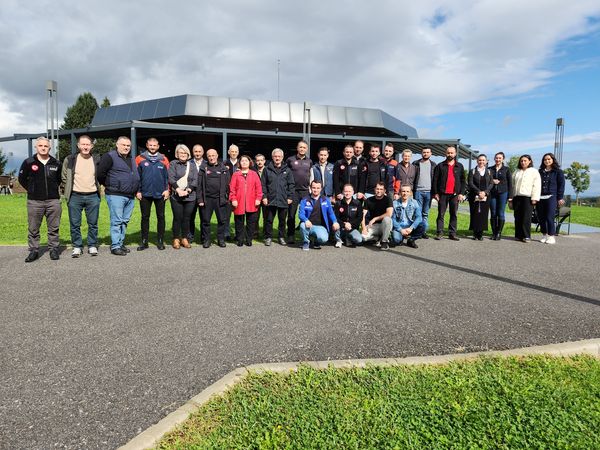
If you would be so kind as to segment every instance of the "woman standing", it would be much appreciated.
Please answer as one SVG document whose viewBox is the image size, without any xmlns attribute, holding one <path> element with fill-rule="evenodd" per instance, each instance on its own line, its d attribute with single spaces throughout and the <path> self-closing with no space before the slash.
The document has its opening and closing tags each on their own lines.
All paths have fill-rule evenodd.
<svg viewBox="0 0 600 450">
<path fill-rule="evenodd" d="M 239 160 L 239 170 L 232 175 L 230 185 L 230 198 L 231 204 L 234 210 L 235 232 L 238 246 L 243 246 L 244 242 L 247 246 L 251 246 L 257 219 L 257 213 L 262 197 L 262 188 L 260 178 L 255 170 L 250 170 L 253 164 L 252 159 L 247 155 L 243 155 Z M 244 220 L 245 222 L 245 234 L 244 231 Z"/>
<path fill-rule="evenodd" d="M 539 172 L 533 166 L 533 162 L 530 155 L 524 155 L 520 157 L 518 167 L 513 175 L 512 182 L 512 200 L 509 200 L 509 204 L 514 209 L 515 227 L 515 238 L 526 243 L 530 242 L 531 228 L 531 220 L 533 208 L 540 198 L 541 192 L 541 180 Z"/>
<path fill-rule="evenodd" d="M 196 192 L 198 180 L 198 173 L 189 160 L 191 156 L 189 148 L 183 144 L 177 144 L 175 151 L 175 160 L 171 162 L 168 171 L 168 179 L 172 194 L 170 199 L 173 216 L 172 228 L 173 238 L 173 248 L 178 249 L 182 246 L 186 248 L 192 248 L 187 238 L 190 226 L 190 219 L 193 212 L 196 199 Z"/>
<path fill-rule="evenodd" d="M 493 186 L 490 195 L 491 225 L 492 231 L 492 240 L 500 240 L 505 221 L 505 210 L 508 198 L 512 189 L 512 178 L 509 168 L 504 163 L 505 156 L 503 152 L 497 152 L 494 158 L 495 165 L 490 168 L 493 180 Z"/>
<path fill-rule="evenodd" d="M 468 181 L 470 213 L 470 225 L 469 229 L 473 231 L 475 240 L 483 240 L 483 231 L 487 230 L 488 226 L 488 217 L 490 192 L 493 186 L 493 179 L 491 171 L 487 167 L 487 156 L 482 154 L 477 157 L 477 167 L 469 172 Z"/>
<path fill-rule="evenodd" d="M 564 199 L 565 179 L 564 174 L 555 158 L 554 154 L 550 153 L 546 153 L 543 157 L 539 171 L 541 178 L 541 194 L 540 201 L 537 205 L 537 214 L 540 226 L 543 236 L 540 242 L 548 244 L 555 244 L 556 225 L 554 220 L 557 208 L 564 205 Z"/>
</svg>

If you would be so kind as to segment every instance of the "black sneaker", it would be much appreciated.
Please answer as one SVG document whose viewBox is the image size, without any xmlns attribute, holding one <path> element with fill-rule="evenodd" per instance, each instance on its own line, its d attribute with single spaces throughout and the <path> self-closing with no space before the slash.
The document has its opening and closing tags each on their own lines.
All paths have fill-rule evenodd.
<svg viewBox="0 0 600 450">
<path fill-rule="evenodd" d="M 415 248 L 414 249 L 418 248 L 418 246 L 415 241 L 414 239 L 408 239 L 406 245 L 411 248 Z"/>
<path fill-rule="evenodd" d="M 455 235 L 450 235 L 449 238 L 450 240 L 455 241 L 460 241 L 460 239 Z"/>
<path fill-rule="evenodd" d="M 204 249 L 205 248 L 209 248 L 211 246 L 211 242 L 209 241 L 204 241 L 202 245 Z"/>
<path fill-rule="evenodd" d="M 422 239 L 429 239 L 429 236 L 427 234 L 423 234 L 422 237 Z"/>
<path fill-rule="evenodd" d="M 379 248 L 383 251 L 385 251 L 389 250 L 389 243 L 387 242 L 381 242 L 381 247 Z"/>
<path fill-rule="evenodd" d="M 438 233 L 434 238 L 436 240 L 441 240 L 443 235 Z"/>
<path fill-rule="evenodd" d="M 25 262 L 27 263 L 32 262 L 38 259 L 39 257 L 39 252 L 34 250 L 35 251 L 30 251 L 29 255 L 26 257 Z"/>
<path fill-rule="evenodd" d="M 158 250 L 165 250 L 165 246 L 163 241 L 162 240 L 158 240 L 158 241 L 156 245 Z"/>
<path fill-rule="evenodd" d="M 130 253 L 130 249 L 124 245 L 123 245 L 120 247 L 122 248 L 120 249 L 126 253 Z"/>
<path fill-rule="evenodd" d="M 50 259 L 53 260 L 59 260 L 59 250 L 57 249 L 51 249 L 49 253 L 50 253 Z"/>
<path fill-rule="evenodd" d="M 127 253 L 122 247 L 120 248 L 111 249 L 111 254 L 118 256 L 126 256 L 127 254 Z"/>
<path fill-rule="evenodd" d="M 222 248 L 225 248 L 226 246 L 226 242 L 223 240 L 219 240 L 218 242 L 218 246 Z"/>
<path fill-rule="evenodd" d="M 288 245 L 293 245 L 295 242 L 295 240 L 294 236 L 288 236 L 287 241 L 286 241 Z"/>
<path fill-rule="evenodd" d="M 148 243 L 147 241 L 142 241 L 142 243 L 137 247 L 137 251 L 142 251 L 148 248 L 149 248 Z"/>
<path fill-rule="evenodd" d="M 315 242 L 313 245 L 313 249 L 318 250 L 322 249 L 321 248 L 321 245 L 319 243 Z"/>
</svg>

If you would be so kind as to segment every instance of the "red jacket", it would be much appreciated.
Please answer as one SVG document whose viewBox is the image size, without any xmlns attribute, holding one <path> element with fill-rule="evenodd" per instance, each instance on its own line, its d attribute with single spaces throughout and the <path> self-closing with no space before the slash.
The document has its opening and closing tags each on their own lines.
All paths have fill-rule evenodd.
<svg viewBox="0 0 600 450">
<path fill-rule="evenodd" d="M 230 183 L 230 190 L 229 201 L 238 201 L 238 206 L 234 208 L 233 214 L 238 215 L 244 214 L 247 212 L 255 212 L 259 209 L 255 204 L 256 200 L 261 201 L 263 195 L 261 183 L 259 176 L 255 171 L 249 170 L 245 178 L 240 170 L 237 171 L 233 173 Z"/>
</svg>

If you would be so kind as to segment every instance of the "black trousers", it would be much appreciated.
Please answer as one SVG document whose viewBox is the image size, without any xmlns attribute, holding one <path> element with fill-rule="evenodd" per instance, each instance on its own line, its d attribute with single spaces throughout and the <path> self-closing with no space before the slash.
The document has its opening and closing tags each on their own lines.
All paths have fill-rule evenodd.
<svg viewBox="0 0 600 450">
<path fill-rule="evenodd" d="M 159 240 L 163 240 L 165 231 L 165 200 L 162 198 L 155 198 L 144 197 L 140 200 L 141 220 L 141 239 L 147 242 L 149 234 L 149 224 L 152 205 L 154 203 L 157 219 L 157 236 Z"/>
<path fill-rule="evenodd" d="M 190 217 L 194 208 L 194 201 L 182 201 L 172 196 L 171 199 L 171 206 L 173 214 L 172 229 L 173 239 L 187 238 L 189 231 Z"/>
<path fill-rule="evenodd" d="M 531 238 L 531 223 L 533 207 L 530 197 L 522 196 L 515 196 L 513 199 L 513 203 L 515 227 L 515 238 L 520 239 Z"/>
<path fill-rule="evenodd" d="M 213 213 L 216 214 L 218 224 L 217 231 L 217 238 L 220 242 L 225 239 L 225 228 L 227 224 L 227 205 L 221 205 L 219 198 L 206 197 L 204 206 L 201 207 L 202 221 L 202 242 L 209 242 L 211 238 L 211 229 L 210 224 Z"/>
<path fill-rule="evenodd" d="M 436 222 L 437 234 L 443 234 L 444 226 L 444 216 L 449 206 L 449 213 L 450 217 L 448 229 L 450 235 L 456 235 L 457 231 L 457 215 L 459 199 L 458 201 L 458 195 L 450 194 L 440 194 L 438 204 L 438 214 Z"/>
<path fill-rule="evenodd" d="M 195 237 L 196 222 L 195 220 L 197 214 L 199 218 L 199 232 L 200 230 L 199 236 L 202 240 L 202 216 L 201 209 L 195 201 L 194 203 L 194 209 L 190 217 L 190 221 L 188 239 L 191 241 L 193 241 Z"/>
<path fill-rule="evenodd" d="M 288 212 L 288 208 L 284 207 L 270 206 L 270 205 L 265 208 L 267 208 L 266 221 L 264 229 L 264 239 L 272 238 L 273 232 L 273 224 L 275 215 L 277 214 L 279 223 L 278 228 L 278 238 L 285 238 L 286 224 L 286 215 Z"/>
<path fill-rule="evenodd" d="M 266 220 L 268 212 L 266 208 L 269 208 L 261 203 L 257 212 L 256 224 L 254 236 L 258 239 L 258 230 L 261 217 L 262 215 L 262 225 L 263 233 L 266 226 Z"/>
<path fill-rule="evenodd" d="M 258 212 L 247 212 L 244 214 L 234 215 L 235 229 L 235 233 L 237 242 L 242 242 L 251 241 L 253 238 L 257 220 Z"/>
<path fill-rule="evenodd" d="M 308 196 L 308 190 L 296 190 L 294 194 L 292 203 L 288 206 L 287 229 L 287 236 L 292 238 L 295 234 L 296 224 L 296 216 L 299 205 L 299 203 L 304 197 Z"/>
</svg>

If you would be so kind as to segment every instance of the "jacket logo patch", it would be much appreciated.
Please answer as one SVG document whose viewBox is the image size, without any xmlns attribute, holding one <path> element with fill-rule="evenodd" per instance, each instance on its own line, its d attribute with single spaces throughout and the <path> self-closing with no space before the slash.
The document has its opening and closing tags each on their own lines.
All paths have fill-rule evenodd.
<svg viewBox="0 0 600 450">
<path fill-rule="evenodd" d="M 298 161 L 294 161 L 294 164 L 297 165 L 300 163 Z"/>
<path fill-rule="evenodd" d="M 206 171 L 207 174 L 211 174 L 212 172 L 209 170 Z"/>
<path fill-rule="evenodd" d="M 343 213 L 344 212 L 344 208 L 342 207 L 339 208 L 340 213 Z"/>
<path fill-rule="evenodd" d="M 39 170 L 39 166 L 34 164 L 34 165 L 31 166 L 31 168 L 34 172 Z"/>
<path fill-rule="evenodd" d="M 341 165 L 340 168 L 340 170 L 345 170 L 345 166 L 343 165 Z"/>
</svg>

